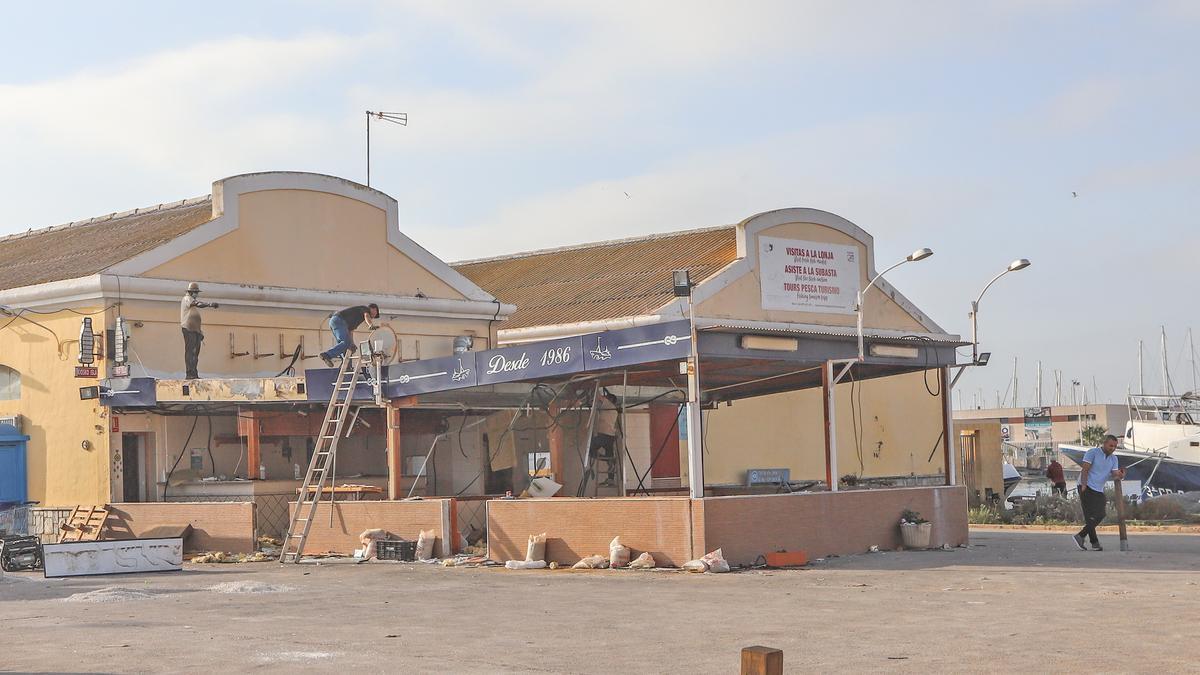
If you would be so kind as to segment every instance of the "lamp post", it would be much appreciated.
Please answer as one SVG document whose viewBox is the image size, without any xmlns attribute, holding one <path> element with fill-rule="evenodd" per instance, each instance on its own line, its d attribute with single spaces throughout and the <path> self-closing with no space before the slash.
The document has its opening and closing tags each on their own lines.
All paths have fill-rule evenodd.
<svg viewBox="0 0 1200 675">
<path fill-rule="evenodd" d="M 865 361 L 863 317 L 863 305 L 866 293 L 884 274 L 906 263 L 923 260 L 933 255 L 933 251 L 928 248 L 922 248 L 915 251 L 904 259 L 896 263 L 879 273 L 858 293 L 856 309 L 857 317 L 858 361 Z"/>
<path fill-rule="evenodd" d="M 971 312 L 970 312 L 972 336 L 972 365 L 979 364 L 978 342 L 977 335 L 977 316 L 979 304 L 983 296 L 987 291 L 995 282 L 1008 273 L 1021 270 L 1027 267 L 1031 264 L 1030 260 L 1022 258 L 1015 260 L 1009 264 L 1007 268 L 992 278 L 985 286 L 978 296 L 971 304 Z"/>
</svg>

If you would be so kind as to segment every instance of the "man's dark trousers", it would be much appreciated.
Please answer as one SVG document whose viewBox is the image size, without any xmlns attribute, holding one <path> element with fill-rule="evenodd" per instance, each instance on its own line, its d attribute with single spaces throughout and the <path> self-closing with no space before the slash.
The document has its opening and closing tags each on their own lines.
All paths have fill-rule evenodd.
<svg viewBox="0 0 1200 675">
<path fill-rule="evenodd" d="M 181 328 L 184 338 L 186 379 L 198 379 L 198 358 L 203 336 L 202 332 Z"/>
<path fill-rule="evenodd" d="M 1084 526 L 1077 535 L 1082 536 L 1086 535 L 1094 546 L 1099 546 L 1099 540 L 1095 528 L 1104 520 L 1106 513 L 1106 500 L 1104 492 L 1097 492 L 1085 486 L 1081 486 L 1080 491 L 1081 504 L 1084 516 Z"/>
</svg>

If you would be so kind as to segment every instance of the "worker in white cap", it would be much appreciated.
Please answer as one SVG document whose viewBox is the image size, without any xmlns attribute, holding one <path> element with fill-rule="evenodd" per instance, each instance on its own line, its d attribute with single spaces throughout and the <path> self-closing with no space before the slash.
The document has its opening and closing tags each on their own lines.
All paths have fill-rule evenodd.
<svg viewBox="0 0 1200 675">
<path fill-rule="evenodd" d="M 184 340 L 186 379 L 200 379 L 197 370 L 199 353 L 203 337 L 200 312 L 198 310 L 202 308 L 217 308 L 219 303 L 206 303 L 199 300 L 200 288 L 196 282 L 191 282 L 181 302 L 181 327 Z"/>
</svg>

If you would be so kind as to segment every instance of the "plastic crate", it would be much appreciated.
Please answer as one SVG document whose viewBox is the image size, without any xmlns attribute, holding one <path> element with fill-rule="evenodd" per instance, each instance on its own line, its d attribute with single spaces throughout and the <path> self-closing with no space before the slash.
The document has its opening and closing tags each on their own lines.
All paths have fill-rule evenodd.
<svg viewBox="0 0 1200 675">
<path fill-rule="evenodd" d="M 376 557 L 380 560 L 394 560 L 410 562 L 415 561 L 416 551 L 416 542 L 403 540 L 380 540 L 376 542 Z"/>
</svg>

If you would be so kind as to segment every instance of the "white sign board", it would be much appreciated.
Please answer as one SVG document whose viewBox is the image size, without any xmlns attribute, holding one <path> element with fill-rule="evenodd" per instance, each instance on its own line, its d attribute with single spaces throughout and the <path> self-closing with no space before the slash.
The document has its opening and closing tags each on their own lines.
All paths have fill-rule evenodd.
<svg viewBox="0 0 1200 675">
<path fill-rule="evenodd" d="M 43 545 L 44 569 L 46 578 L 56 577 L 182 570 L 183 538 L 159 538 L 85 542 L 74 542 Z"/>
<path fill-rule="evenodd" d="M 852 246 L 759 236 L 759 262 L 763 309 L 848 314 L 854 314 L 860 285 L 859 248 Z"/>
</svg>

